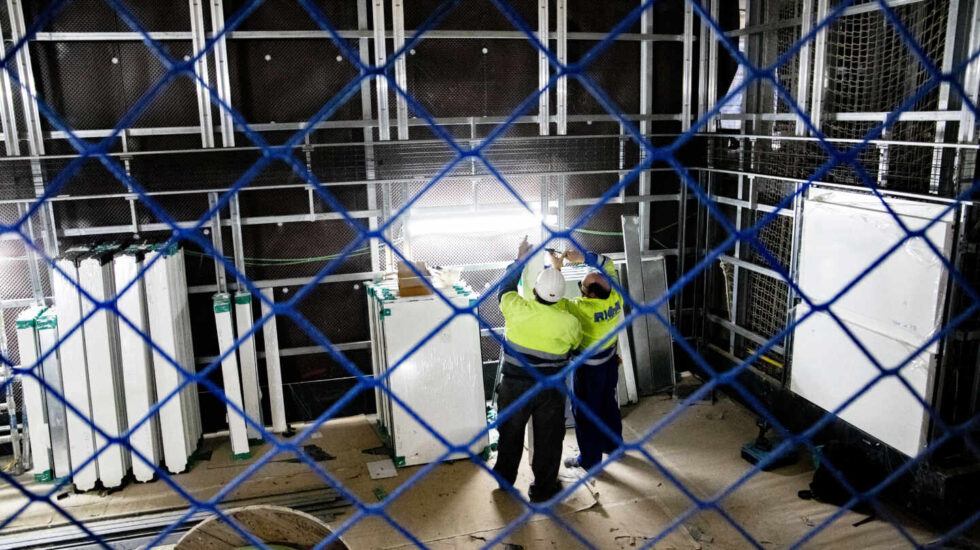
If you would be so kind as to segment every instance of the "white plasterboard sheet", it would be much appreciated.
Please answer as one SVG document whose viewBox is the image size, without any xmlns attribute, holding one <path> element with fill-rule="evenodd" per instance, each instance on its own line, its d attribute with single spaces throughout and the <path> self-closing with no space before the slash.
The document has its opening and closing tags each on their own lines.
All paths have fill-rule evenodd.
<svg viewBox="0 0 980 550">
<path fill-rule="evenodd" d="M 244 409 L 251 419 L 260 425 L 264 425 L 261 404 L 261 395 L 257 367 L 257 358 L 254 337 L 254 333 L 238 346 L 237 351 L 239 357 Z M 253 318 L 251 293 L 240 291 L 234 294 L 235 319 L 238 338 L 243 337 L 253 327 Z M 246 428 L 249 439 L 257 439 L 261 437 L 257 429 L 247 423 Z M 238 303 L 241 297 L 243 303 Z"/>
<path fill-rule="evenodd" d="M 152 350 L 152 358 L 154 377 L 158 400 L 169 396 L 179 383 L 179 374 L 167 358 L 178 360 L 177 345 L 177 328 L 174 321 L 175 311 L 171 297 L 171 280 L 165 258 L 154 259 L 159 253 L 154 251 L 146 256 L 145 261 L 150 266 L 144 273 L 150 333 L 156 345 L 165 356 L 156 350 Z M 187 441 L 191 436 L 180 399 L 172 397 L 159 408 L 159 417 L 161 428 L 163 462 L 171 473 L 179 473 L 186 469 L 188 460 Z"/>
<path fill-rule="evenodd" d="M 227 415 L 232 451 L 234 455 L 249 454 L 248 440 L 245 421 L 241 414 L 232 408 L 232 404 L 240 410 L 243 408 L 239 377 L 237 352 L 234 347 L 235 339 L 231 311 L 214 312 L 220 354 L 227 354 L 221 363 L 223 390 L 225 394 Z"/>
<path fill-rule="evenodd" d="M 879 374 L 876 368 L 828 314 L 816 313 L 795 328 L 791 386 L 792 391 L 828 411 L 832 412 Z M 881 380 L 854 401 L 839 414 L 840 418 L 909 456 L 916 456 L 924 446 L 928 420 L 927 413 L 911 392 L 894 376 Z M 846 326 L 876 359 L 886 368 L 898 366 L 916 350 L 913 346 L 867 329 L 856 323 L 845 321 Z M 935 355 L 924 351 L 899 372 L 926 402 L 931 392 Z M 807 310 L 800 308 L 798 318 Z"/>
<path fill-rule="evenodd" d="M 144 338 L 120 318 L 119 323 L 120 346 L 123 359 L 123 381 L 126 398 L 127 423 L 132 426 L 143 419 L 156 401 L 152 364 L 150 349 Z M 149 337 L 149 325 L 146 308 L 144 282 L 141 278 L 137 280 L 141 264 L 133 255 L 121 255 L 114 258 L 115 278 L 120 289 L 126 287 L 130 281 L 135 281 L 128 290 L 117 296 L 117 305 L 122 316 L 129 320 L 140 331 Z M 143 459 L 154 465 L 159 465 L 160 452 L 158 416 L 154 415 L 141 425 L 129 438 L 130 446 L 143 456 L 141 460 L 134 452 L 131 457 L 134 476 L 138 481 L 152 481 L 155 471 Z"/>
<path fill-rule="evenodd" d="M 121 400 L 122 380 L 117 375 L 119 368 L 119 357 L 116 318 L 109 310 L 101 309 L 92 314 L 84 325 L 85 353 L 88 366 L 93 422 L 108 435 L 117 436 L 126 432 L 126 425 L 121 421 L 125 416 L 124 404 Z M 84 259 L 79 266 L 79 282 L 92 298 L 99 301 L 110 299 L 115 295 L 111 269 L 106 271 L 98 259 Z M 98 457 L 99 476 L 106 488 L 120 486 L 128 468 L 129 457 L 124 447 L 116 445 L 104 450 Z M 86 298 L 82 300 L 83 316 L 92 310 L 93 304 Z M 100 448 L 106 445 L 107 441 L 96 433 L 96 445 Z"/>
<path fill-rule="evenodd" d="M 70 410 L 67 411 L 67 423 L 69 434 L 69 451 L 72 464 L 80 465 L 96 453 L 96 445 L 95 434 L 88 422 L 93 418 L 89 388 L 89 378 L 83 334 L 84 326 L 63 337 L 60 347 L 62 373 L 65 399 L 85 415 L 84 419 Z M 74 262 L 69 260 L 57 260 L 58 269 L 52 271 L 53 292 L 56 306 L 59 312 L 59 321 L 67 333 L 81 321 L 82 315 L 80 297 L 77 287 L 78 281 L 77 269 Z M 76 468 L 72 477 L 77 490 L 85 491 L 93 489 L 98 478 L 97 460 L 92 461 L 83 468 Z"/>
<path fill-rule="evenodd" d="M 39 476 L 50 474 L 52 467 L 50 447 L 50 439 L 48 431 L 46 414 L 41 386 L 35 378 L 27 374 L 20 374 L 25 412 L 30 429 L 29 436 L 33 464 L 32 473 Z M 39 356 L 37 334 L 33 324 L 33 319 L 40 313 L 43 308 L 35 306 L 27 309 L 18 317 L 18 321 L 29 322 L 30 326 L 16 330 L 21 366 L 27 368 L 34 366 Z M 33 372 L 40 373 L 40 367 L 36 367 Z"/>
<path fill-rule="evenodd" d="M 451 444 L 464 444 L 486 427 L 486 416 L 479 328 L 475 319 L 469 316 L 459 316 L 431 338 L 392 373 L 390 379 L 390 389 L 423 420 L 438 431 Z M 392 313 L 383 319 L 388 361 L 394 364 L 451 314 L 451 309 L 438 297 L 433 296 L 426 300 L 398 300 L 384 304 Z M 441 457 L 447 449 L 420 424 L 413 419 L 403 407 L 396 403 L 391 406 L 392 424 L 396 455 L 404 457 L 406 465 L 428 463 Z M 479 453 L 488 443 L 485 435 L 471 446 L 471 452 Z M 469 298 L 460 296 L 451 300 L 459 306 L 468 305 Z"/>
<path fill-rule="evenodd" d="M 381 460 L 367 463 L 367 465 L 371 479 L 381 479 L 397 477 L 397 470 L 391 458 Z"/>
<path fill-rule="evenodd" d="M 878 198 L 866 194 L 819 190 L 812 193 L 804 204 L 799 276 L 801 290 L 817 304 L 830 300 L 906 235 Z M 912 344 L 921 345 L 933 335 L 939 323 L 947 273 L 943 264 L 923 239 L 913 239 L 906 242 L 833 303 L 833 311 L 847 316 L 869 329 Z M 888 203 L 910 230 L 918 230 L 943 213 L 945 206 L 904 200 L 889 199 Z M 947 258 L 951 247 L 952 217 L 948 214 L 926 232 L 926 236 Z"/>
</svg>

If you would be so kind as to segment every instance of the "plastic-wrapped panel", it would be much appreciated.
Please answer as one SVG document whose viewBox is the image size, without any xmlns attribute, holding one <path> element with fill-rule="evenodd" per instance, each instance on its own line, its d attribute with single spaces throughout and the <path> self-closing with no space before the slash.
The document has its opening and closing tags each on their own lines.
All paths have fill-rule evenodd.
<svg viewBox="0 0 980 550">
<path fill-rule="evenodd" d="M 153 349 L 152 362 L 158 401 L 168 398 L 182 380 L 182 376 L 174 367 L 170 360 L 180 363 L 182 354 L 178 354 L 178 334 L 182 329 L 176 326 L 177 313 L 172 302 L 173 283 L 167 264 L 167 257 L 152 260 L 162 252 L 154 251 L 146 256 L 145 261 L 152 264 L 144 273 L 150 333 L 159 351 Z M 162 443 L 162 454 L 164 462 L 171 473 L 179 473 L 186 469 L 190 452 L 197 440 L 193 438 L 192 422 L 188 419 L 179 393 L 167 400 L 159 409 Z"/>
<path fill-rule="evenodd" d="M 88 421 L 93 418 L 89 388 L 89 376 L 86 358 L 83 326 L 76 331 L 63 337 L 60 349 L 62 360 L 61 364 L 64 384 L 64 398 L 87 417 L 83 419 L 69 409 L 67 417 L 68 429 L 71 435 L 69 451 L 72 462 L 79 466 L 97 451 L 94 431 Z M 79 323 L 82 318 L 80 295 L 77 288 L 78 280 L 77 268 L 74 259 L 59 259 L 57 263 L 58 270 L 53 271 L 55 304 L 58 308 L 61 325 L 66 333 Z M 82 491 L 93 489 L 98 478 L 97 460 L 74 472 L 73 481 L 77 489 Z M 72 280 L 67 279 L 62 273 L 67 274 Z"/>
<path fill-rule="evenodd" d="M 468 442 L 486 426 L 486 417 L 478 321 L 468 316 L 458 316 L 403 361 L 390 375 L 386 386 L 424 421 L 450 443 L 461 444 Z M 385 370 L 399 361 L 453 312 L 440 298 L 434 295 L 396 299 L 389 289 L 390 300 L 380 296 L 381 302 L 375 306 L 381 320 L 381 337 L 385 351 Z M 438 459 L 447 451 L 446 447 L 408 413 L 406 409 L 385 394 L 380 399 L 387 400 L 388 430 L 397 466 L 407 466 L 427 463 Z M 476 296 L 463 287 L 447 290 L 451 302 L 464 308 Z M 470 447 L 471 452 L 480 453 L 488 443 L 485 435 Z M 372 285 L 374 293 L 382 292 L 380 286 Z"/>
<path fill-rule="evenodd" d="M 239 409 L 243 409 L 238 367 L 238 355 L 234 346 L 236 339 L 232 319 L 230 296 L 226 293 L 218 293 L 213 296 L 213 307 L 221 355 L 228 352 L 221 364 L 223 387 L 227 404 L 227 416 L 230 435 L 232 452 L 235 458 L 247 458 L 249 454 L 248 440 L 245 421 L 239 412 L 233 409 L 231 405 L 235 405 Z"/>
<path fill-rule="evenodd" d="M 122 391 L 123 385 L 118 336 L 118 325 L 114 314 L 110 310 L 102 309 L 93 313 L 84 326 L 85 351 L 89 374 L 93 422 L 108 435 L 117 436 L 126 433 L 125 402 Z M 111 263 L 104 263 L 104 259 L 100 256 L 82 259 L 79 266 L 79 283 L 96 300 L 101 301 L 115 297 L 115 286 Z M 105 487 L 116 487 L 122 484 L 122 480 L 129 468 L 129 454 L 123 446 L 113 444 L 98 456 L 99 475 Z M 82 305 L 82 316 L 87 315 L 94 305 L 85 298 Z M 96 433 L 96 447 L 101 448 L 108 443 L 105 439 Z"/>
<path fill-rule="evenodd" d="M 43 392 L 47 412 L 48 426 L 55 477 L 59 479 L 71 475 L 71 468 L 66 409 L 63 401 L 57 397 L 64 393 L 59 360 L 59 337 L 58 316 L 55 308 L 48 308 L 36 320 L 37 335 L 41 357 L 52 350 L 43 361 L 41 371 L 45 382 L 52 390 Z"/>
<path fill-rule="evenodd" d="M 156 396 L 153 377 L 152 357 L 149 346 L 143 337 L 128 324 L 119 319 L 119 334 L 121 354 L 126 359 L 123 363 L 123 382 L 126 398 L 126 411 L 129 426 L 133 426 L 147 415 L 149 410 L 156 402 Z M 144 283 L 143 279 L 135 280 L 142 266 L 141 258 L 134 254 L 125 253 L 115 257 L 113 262 L 117 284 L 121 288 L 136 280 L 130 288 L 117 297 L 117 304 L 120 311 L 143 334 L 150 335 Z M 140 426 L 129 438 L 130 445 L 143 456 L 142 460 L 132 452 L 131 459 L 134 476 L 139 481 L 151 481 L 156 473 L 143 459 L 154 465 L 159 465 L 161 451 L 158 415 L 155 414 Z"/>
<path fill-rule="evenodd" d="M 237 349 L 239 355 L 241 370 L 242 392 L 245 412 L 257 423 L 264 426 L 261 404 L 261 394 L 256 363 L 257 359 L 253 332 Z M 237 333 L 240 337 L 246 334 L 252 327 L 253 321 L 251 293 L 244 291 L 239 291 L 234 294 L 235 312 Z M 245 424 L 249 439 L 260 439 L 260 433 L 251 425 Z"/>
<path fill-rule="evenodd" d="M 819 304 L 834 299 L 832 310 L 884 369 L 898 366 L 935 333 L 941 315 L 947 275 L 944 266 L 922 238 L 907 241 L 839 298 L 833 299 L 878 258 L 907 235 L 877 198 L 865 194 L 817 190 L 804 202 L 799 277 L 802 292 Z M 795 328 L 791 390 L 799 395 L 832 412 L 879 374 L 878 369 L 828 314 L 816 314 Z M 893 376 L 878 382 L 838 414 L 842 419 L 911 457 L 916 455 L 925 447 L 929 416 L 913 394 Z M 934 344 L 905 365 L 900 372 L 919 397 L 930 402 L 936 363 Z M 942 214 L 944 206 L 889 198 L 888 204 L 910 230 L 920 229 Z M 948 216 L 931 227 L 924 236 L 947 255 L 951 245 L 952 219 Z M 801 304 L 796 317 L 801 318 L 807 310 Z"/>
<path fill-rule="evenodd" d="M 30 447 L 33 464 L 32 472 L 36 482 L 51 481 L 52 475 L 51 444 L 47 426 L 47 415 L 40 385 L 36 379 L 23 373 L 21 377 L 25 413 L 29 428 Z M 21 366 L 25 368 L 30 367 L 38 361 L 39 350 L 35 325 L 35 320 L 46 308 L 34 306 L 23 311 L 16 321 L 17 341 L 20 352 Z M 39 368 L 34 372 L 40 372 Z"/>
</svg>

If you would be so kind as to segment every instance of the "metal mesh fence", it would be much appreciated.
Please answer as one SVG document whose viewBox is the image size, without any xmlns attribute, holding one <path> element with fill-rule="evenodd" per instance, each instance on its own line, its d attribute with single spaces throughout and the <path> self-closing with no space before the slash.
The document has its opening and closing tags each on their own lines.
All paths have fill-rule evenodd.
<svg viewBox="0 0 980 550">
<path fill-rule="evenodd" d="M 149 34 L 151 24 L 119 0 L 107 0 L 112 14 L 131 31 L 142 35 L 147 51 L 157 59 L 156 68 L 145 73 L 146 82 L 137 83 L 131 107 L 126 113 L 112 113 L 116 127 L 109 136 L 88 142 L 74 135 L 83 122 L 63 119 L 58 108 L 42 98 L 57 94 L 57 90 L 47 90 L 34 99 L 47 127 L 68 133 L 78 154 L 49 181 L 43 193 L 14 221 L 5 220 L 0 226 L 0 238 L 10 238 L 32 249 L 55 271 L 61 270 L 49 256 L 44 242 L 34 234 L 33 222 L 61 192 L 65 191 L 86 163 L 95 158 L 120 184 L 119 189 L 136 197 L 141 219 L 162 225 L 160 233 L 168 245 L 180 242 L 187 249 L 218 260 L 225 270 L 268 307 L 247 333 L 240 335 L 232 346 L 198 370 L 163 351 L 150 335 L 139 329 L 136 323 L 121 314 L 116 297 L 100 300 L 81 287 L 77 290 L 94 306 L 81 322 L 101 311 L 112 311 L 183 377 L 180 386 L 153 405 L 142 421 L 119 433 L 108 433 L 71 404 L 40 376 L 38 365 L 19 365 L 12 355 L 2 359 L 24 379 L 35 380 L 82 418 L 106 444 L 81 464 L 72 465 L 76 472 L 114 447 L 122 447 L 153 468 L 158 477 L 186 501 L 182 516 L 161 531 L 151 542 L 151 546 L 163 540 L 185 519 L 203 510 L 215 514 L 252 545 L 265 548 L 267 543 L 256 538 L 247 527 L 227 515 L 221 502 L 279 453 L 289 453 L 352 502 L 357 510 L 317 546 L 323 549 L 339 539 L 354 525 L 372 516 L 382 519 L 412 544 L 426 546 L 415 534 L 392 514 L 390 507 L 440 465 L 437 460 L 415 471 L 397 491 L 378 497 L 378 502 L 365 502 L 346 490 L 344 482 L 302 451 L 301 444 L 325 422 L 341 414 L 349 404 L 378 388 L 398 403 L 399 397 L 389 385 L 362 372 L 352 357 L 354 353 L 341 351 L 333 341 L 351 336 L 343 331 L 353 328 L 322 323 L 325 312 L 317 310 L 307 298 L 313 293 L 347 293 L 349 288 L 319 286 L 324 278 L 352 266 L 359 270 L 368 268 L 357 254 L 372 238 L 383 242 L 386 252 L 402 258 L 406 211 L 426 200 L 430 190 L 457 185 L 459 197 L 453 197 L 453 204 L 466 203 L 462 197 L 472 189 L 473 182 L 460 184 L 447 176 L 480 174 L 478 189 L 487 181 L 505 191 L 516 206 L 529 208 L 540 195 L 540 182 L 532 177 L 486 177 L 499 174 L 495 164 L 524 163 L 496 146 L 498 139 L 516 119 L 537 104 L 538 95 L 548 92 L 562 77 L 575 82 L 570 87 L 616 119 L 630 140 L 644 153 L 640 162 L 623 168 L 624 175 L 603 191 L 595 203 L 568 208 L 565 222 L 558 227 L 541 225 L 546 238 L 535 246 L 538 251 L 561 240 L 583 250 L 591 247 L 614 248 L 621 241 L 614 235 L 620 215 L 633 213 L 634 205 L 610 204 L 610 200 L 656 162 L 671 166 L 687 190 L 722 228 L 723 236 L 673 282 L 667 293 L 648 303 L 639 302 L 614 282 L 631 309 L 618 328 L 626 328 L 641 317 L 668 327 L 680 352 L 706 376 L 706 383 L 664 415 L 652 422 L 644 431 L 622 439 L 608 430 L 617 447 L 606 458 L 547 502 L 532 503 L 485 464 L 482 458 L 471 450 L 469 444 L 452 445 L 412 410 L 406 412 L 446 446 L 443 458 L 461 454 L 467 456 L 523 505 L 523 513 L 484 541 L 486 547 L 493 547 L 536 515 L 544 515 L 567 530 L 570 539 L 586 547 L 597 547 L 560 515 L 557 504 L 577 488 L 601 473 L 605 467 L 629 452 L 657 468 L 689 500 L 685 510 L 668 519 L 664 526 L 643 541 L 642 547 L 654 547 L 696 514 L 706 510 L 719 514 L 742 538 L 737 543 L 762 548 L 764 542 L 746 530 L 726 508 L 726 499 L 771 462 L 799 447 L 816 453 L 814 439 L 846 406 L 881 383 L 896 382 L 910 391 L 928 414 L 938 435 L 914 457 L 898 467 L 882 481 L 870 487 L 854 488 L 828 456 L 822 456 L 822 465 L 846 490 L 848 497 L 841 509 L 813 526 L 801 539 L 787 542 L 792 548 L 805 545 L 848 509 L 862 502 L 874 507 L 880 518 L 891 523 L 907 542 L 918 547 L 924 543 L 914 538 L 879 499 L 893 481 L 914 468 L 941 446 L 953 440 L 961 441 L 971 453 L 977 450 L 972 436 L 979 418 L 973 415 L 955 424 L 947 424 L 930 403 L 909 387 L 902 369 L 927 348 L 937 344 L 980 309 L 980 296 L 958 267 L 926 238 L 931 258 L 944 266 L 952 285 L 965 296 L 965 304 L 924 342 L 896 361 L 879 358 L 867 350 L 834 313 L 833 306 L 844 293 L 872 275 L 877 265 L 906 242 L 922 239 L 926 229 L 940 220 L 927 220 L 925 227 L 909 228 L 893 210 L 888 213 L 902 230 L 900 239 L 880 258 L 868 258 L 867 266 L 828 303 L 816 303 L 803 293 L 785 265 L 787 259 L 786 220 L 773 211 L 756 217 L 741 227 L 734 226 L 674 154 L 702 128 L 699 123 L 664 146 L 654 146 L 621 111 L 631 106 L 625 98 L 618 98 L 616 89 L 608 92 L 591 77 L 590 63 L 615 49 L 614 38 L 636 25 L 645 11 L 654 9 L 654 0 L 643 3 L 625 15 L 604 39 L 591 43 L 568 63 L 562 63 L 546 44 L 541 43 L 523 16 L 504 0 L 492 0 L 493 7 L 528 40 L 521 46 L 534 58 L 539 53 L 547 56 L 552 72 L 546 87 L 537 91 L 531 79 L 528 86 L 508 88 L 508 95 L 496 96 L 501 103 L 493 103 L 483 86 L 491 78 L 483 62 L 475 62 L 464 68 L 480 73 L 465 80 L 456 94 L 486 94 L 485 112 L 509 117 L 475 143 L 456 137 L 435 122 L 432 111 L 442 109 L 442 114 L 453 114 L 453 104 L 435 105 L 422 90 L 414 90 L 410 76 L 408 90 L 401 89 L 390 71 L 396 59 L 415 50 L 421 55 L 422 38 L 452 11 L 461 9 L 459 1 L 450 1 L 433 8 L 432 12 L 417 24 L 415 34 L 381 66 L 363 63 L 350 42 L 337 33 L 338 23 L 311 1 L 298 2 L 318 30 L 325 31 L 334 43 L 323 50 L 341 55 L 350 71 L 347 83 L 333 82 L 321 108 L 297 110 L 305 116 L 316 112 L 305 126 L 279 145 L 273 145 L 249 124 L 273 115 L 240 112 L 224 102 L 213 88 L 208 89 L 211 101 L 233 117 L 239 133 L 261 152 L 247 162 L 240 176 L 225 182 L 212 205 L 203 200 L 192 204 L 187 198 L 154 196 L 146 183 L 156 171 L 125 170 L 117 157 L 107 154 L 121 132 L 152 114 L 156 100 L 178 83 L 190 91 L 201 77 L 193 72 L 193 61 L 208 54 L 221 36 L 241 27 L 261 1 L 244 2 L 227 18 L 225 28 L 208 39 L 200 51 L 191 52 L 189 60 L 183 60 L 186 49 L 177 51 L 164 47 Z M 945 2 L 920 2 L 911 7 L 893 7 L 881 0 L 872 15 L 842 18 L 841 11 L 852 3 L 845 0 L 834 8 L 824 22 L 819 20 L 812 31 L 798 40 L 780 42 L 785 51 L 771 63 L 758 66 L 749 62 L 698 1 L 690 1 L 691 9 L 708 24 L 721 45 L 747 69 L 748 79 L 741 87 L 753 82 L 764 82 L 810 126 L 804 110 L 792 100 L 794 92 L 775 71 L 825 27 L 848 46 L 831 50 L 834 60 L 872 45 L 879 48 L 859 62 L 833 63 L 830 69 L 831 97 L 858 96 L 887 85 L 891 95 L 885 102 L 866 106 L 888 113 L 884 123 L 872 126 L 863 133 L 856 131 L 858 142 L 843 148 L 821 139 L 816 143 L 821 156 L 810 167 L 798 169 L 807 181 L 791 192 L 779 185 L 767 182 L 759 188 L 766 202 L 778 209 L 787 208 L 817 181 L 823 181 L 832 171 L 853 170 L 857 177 L 852 183 L 863 186 L 874 198 L 882 198 L 875 177 L 862 166 L 863 159 L 855 160 L 869 148 L 869 141 L 880 137 L 883 130 L 894 127 L 900 114 L 928 102 L 940 82 L 952 82 L 951 89 L 975 116 L 978 110 L 955 78 L 964 71 L 968 63 L 957 65 L 949 75 L 936 68 L 935 34 L 944 34 L 932 27 L 922 28 L 920 21 L 935 25 L 938 18 L 926 16 L 928 12 L 945 6 Z M 392 184 L 391 203 L 383 206 L 389 214 L 378 228 L 372 230 L 360 219 L 351 216 L 351 206 L 332 186 L 322 184 L 320 173 L 310 171 L 297 149 L 318 124 L 341 111 L 363 82 L 382 78 L 407 101 L 412 112 L 443 145 L 430 166 L 413 165 L 411 174 L 425 173 L 427 178 Z M 265 170 L 287 169 L 309 186 L 319 201 L 341 218 L 329 227 L 336 251 L 311 273 L 313 279 L 273 302 L 252 282 L 262 272 L 243 274 L 212 243 L 203 233 L 213 217 L 225 210 L 238 192 L 257 181 Z M 325 349 L 332 363 L 325 368 L 349 374 L 349 382 L 318 391 L 338 399 L 323 413 L 311 419 L 311 424 L 293 437 L 272 433 L 231 400 L 215 380 L 219 364 L 254 333 L 275 317 L 287 319 L 296 326 L 291 331 L 296 345 L 309 341 Z M 839 408 L 821 416 L 817 423 L 792 432 L 745 386 L 740 376 L 814 312 L 826 313 L 841 327 L 877 369 L 875 377 Z M 768 279 L 755 290 L 760 299 L 783 305 L 790 288 L 810 310 L 789 323 L 779 323 L 777 318 L 754 320 L 767 341 L 754 347 L 736 366 L 723 372 L 716 368 L 659 312 L 659 307 L 684 289 L 737 242 L 753 250 L 755 260 L 778 274 L 781 281 Z M 165 471 L 148 460 L 132 445 L 131 437 L 138 428 L 171 400 L 180 399 L 180 390 L 187 385 L 196 385 L 209 394 L 217 407 L 223 404 L 240 417 L 270 445 L 267 452 L 209 499 L 200 498 Z M 708 495 L 696 495 L 688 490 L 681 474 L 651 453 L 645 445 L 682 416 L 687 407 L 717 388 L 732 392 L 783 435 L 782 442 L 733 482 Z M 565 376 L 582 367 L 612 337 L 612 333 L 574 359 L 556 375 L 542 376 L 524 361 L 524 366 L 534 377 L 533 387 L 513 404 L 500 411 L 498 417 L 488 424 L 487 430 L 493 429 L 541 391 L 554 390 L 562 392 L 591 419 L 599 419 L 586 403 L 565 387 Z M 39 490 L 0 470 L 0 477 L 28 500 L 27 505 L 49 506 L 97 542 L 104 542 L 70 509 L 61 504 L 56 495 L 71 479 L 60 479 L 52 487 Z M 465 307 L 450 302 L 438 289 L 431 288 L 453 310 L 448 320 L 472 315 L 485 327 L 500 326 L 492 298 L 502 283 L 500 270 L 483 272 L 481 298 Z M 6 53 L 5 64 L 28 44 L 29 37 L 54 21 L 63 3 L 57 2 L 36 14 L 35 23 L 27 29 L 28 38 L 18 40 Z M 970 528 L 980 516 L 980 510 L 968 510 L 961 521 L 949 528 L 933 543 L 940 546 Z M 977 183 L 947 202 L 941 218 L 972 199 Z M 287 246 L 260 240 L 277 238 L 261 229 L 248 237 L 249 247 Z M 383 379 L 399 368 L 433 336 L 434 332 L 417 342 L 404 357 L 396 359 Z M 489 340 L 520 357 L 503 336 L 491 330 L 484 337 L 484 347 Z M 885 62 L 897 71 L 912 67 L 916 78 L 906 79 L 881 68 Z M 468 252 L 456 251 L 439 259 L 447 263 L 473 260 L 458 256 Z M 483 239 L 472 244 L 483 254 L 496 245 Z M 139 281 L 148 266 L 132 281 L 120 283 L 119 295 Z M 17 519 L 23 509 L 0 520 L 0 529 Z M 15 71 L 7 71 L 18 86 L 25 86 Z M 888 74 L 882 82 L 868 80 L 869 75 Z M 297 396 L 294 402 L 299 406 L 313 398 Z M 54 349 L 45 352 L 37 363 L 58 352 Z M 500 60 L 501 66 L 512 67 L 514 59 Z M 430 243 L 434 250 L 447 249 L 440 242 Z M 361 312 L 340 311 L 338 315 L 353 316 Z M 76 327 L 61 327 L 63 337 Z M 281 103 L 277 108 L 286 109 L 296 106 Z M 817 129 L 810 128 L 817 137 L 825 137 Z M 841 29 L 841 25 L 862 27 L 855 29 Z M 304 62 L 297 62 L 296 70 L 303 70 Z M 340 78 L 337 73 L 329 70 L 330 78 Z M 970 52 L 971 62 L 980 52 Z M 524 260 L 511 270 L 523 268 Z M 351 324 L 362 323 L 364 319 L 354 319 Z M 275 11 L 266 16 L 275 21 Z M 324 63 L 338 63 L 332 57 Z M 248 101 L 239 101 L 235 104 L 248 105 Z M 285 235 L 283 244 L 292 239 Z M 419 241 L 411 246 L 425 246 Z M 714 107 L 709 115 L 717 114 Z M 586 230 L 609 233 L 590 233 Z"/>
</svg>

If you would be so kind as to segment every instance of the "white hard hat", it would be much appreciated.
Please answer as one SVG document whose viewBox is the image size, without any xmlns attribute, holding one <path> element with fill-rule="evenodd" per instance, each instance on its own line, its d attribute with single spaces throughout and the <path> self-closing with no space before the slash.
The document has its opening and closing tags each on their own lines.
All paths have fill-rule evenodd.
<svg viewBox="0 0 980 550">
<path fill-rule="evenodd" d="M 547 302 L 552 303 L 556 303 L 563 297 L 565 288 L 565 281 L 560 271 L 552 268 L 548 268 L 543 270 L 537 277 L 534 287 L 538 297 Z"/>
</svg>

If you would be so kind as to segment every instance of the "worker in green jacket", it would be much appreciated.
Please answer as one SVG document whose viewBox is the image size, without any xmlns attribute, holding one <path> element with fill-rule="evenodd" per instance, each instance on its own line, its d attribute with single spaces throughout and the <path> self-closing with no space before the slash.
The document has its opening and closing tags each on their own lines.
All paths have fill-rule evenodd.
<svg viewBox="0 0 980 550">
<path fill-rule="evenodd" d="M 583 403 L 618 437 L 619 441 L 610 437 L 577 407 L 573 407 L 576 426 L 576 433 L 580 454 L 565 460 L 565 466 L 570 468 L 579 467 L 588 470 L 600 462 L 603 453 L 611 453 L 618 447 L 622 437 L 622 424 L 617 395 L 618 373 L 620 359 L 617 350 L 617 337 L 613 335 L 576 369 L 574 377 L 574 392 L 578 400 Z M 610 283 L 610 279 L 615 278 L 615 267 L 613 261 L 606 257 L 590 252 L 585 255 L 574 249 L 559 255 L 552 253 L 552 261 L 558 269 L 566 261 L 570 264 L 588 263 L 600 269 L 593 268 L 579 284 L 582 296 L 562 301 L 567 310 L 579 320 L 583 333 L 581 348 L 585 350 L 600 342 L 619 328 L 623 315 L 623 299 Z"/>
<path fill-rule="evenodd" d="M 508 345 L 503 360 L 503 377 L 498 389 L 498 407 L 501 411 L 517 400 L 535 384 L 536 380 L 528 370 L 530 368 L 545 376 L 557 373 L 568 364 L 582 340 L 582 331 L 578 320 L 561 305 L 566 282 L 558 269 L 546 268 L 538 275 L 533 288 L 533 298 L 523 298 L 517 291 L 522 272 L 518 269 L 503 281 L 497 294 L 505 322 L 505 337 Z M 557 478 L 561 463 L 562 444 L 565 432 L 565 395 L 554 388 L 541 390 L 524 405 L 499 424 L 498 453 L 494 471 L 511 484 L 515 482 L 523 451 L 525 426 L 532 417 L 534 451 L 531 467 L 535 477 L 527 494 L 532 502 L 548 501 L 562 489 Z M 526 236 L 519 246 L 516 263 L 532 251 Z"/>
</svg>

